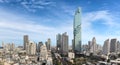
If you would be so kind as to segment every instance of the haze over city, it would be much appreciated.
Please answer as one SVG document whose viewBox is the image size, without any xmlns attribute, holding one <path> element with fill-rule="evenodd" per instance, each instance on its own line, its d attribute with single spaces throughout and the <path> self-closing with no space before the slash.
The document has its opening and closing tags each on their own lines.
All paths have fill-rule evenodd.
<svg viewBox="0 0 120 65">
<path fill-rule="evenodd" d="M 42 41 L 44 42 L 49 38 L 51 38 L 52 45 L 56 46 L 56 34 L 60 33 L 67 32 L 69 36 L 69 44 L 71 45 L 73 37 L 73 23 L 75 11 L 78 7 L 81 7 L 82 11 L 82 44 L 85 44 L 94 37 L 96 37 L 96 39 L 97 43 L 103 45 L 105 39 L 106 40 L 108 38 L 117 38 L 119 41 L 120 37 L 120 30 L 119 32 L 120 27 L 119 23 L 120 19 L 119 18 L 120 14 L 119 10 L 120 11 L 119 7 L 120 7 L 119 3 L 120 1 L 118 0 L 115 1 L 111 0 L 105 0 L 100 1 L 92 0 L 74 0 L 76 1 L 68 0 L 45 0 L 0 0 L 0 43 L 2 43 L 2 41 L 6 43 L 13 42 L 18 45 L 23 45 L 23 35 L 29 35 L 30 40 L 32 40 L 36 42 Z"/>
</svg>

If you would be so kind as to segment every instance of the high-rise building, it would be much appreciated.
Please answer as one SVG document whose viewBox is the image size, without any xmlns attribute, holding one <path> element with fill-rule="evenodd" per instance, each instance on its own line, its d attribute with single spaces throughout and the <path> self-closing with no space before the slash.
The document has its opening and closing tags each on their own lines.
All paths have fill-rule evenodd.
<svg viewBox="0 0 120 65">
<path fill-rule="evenodd" d="M 7 45 L 7 48 L 10 52 L 11 50 L 11 44 L 9 42 Z"/>
<path fill-rule="evenodd" d="M 31 41 L 29 41 L 29 55 L 35 55 L 36 53 L 36 43 L 35 43 Z"/>
<path fill-rule="evenodd" d="M 96 44 L 96 50 L 97 48 L 96 53 L 99 54 L 100 54 L 102 50 L 102 46 L 100 44 Z"/>
<path fill-rule="evenodd" d="M 61 49 L 62 47 L 62 53 L 64 54 L 68 54 L 68 36 L 66 32 L 62 34 L 62 44 Z"/>
<path fill-rule="evenodd" d="M 49 38 L 46 43 L 47 50 L 51 50 L 51 39 Z"/>
<path fill-rule="evenodd" d="M 40 52 L 40 48 L 43 44 L 43 42 L 39 42 L 37 46 L 37 51 Z"/>
<path fill-rule="evenodd" d="M 96 54 L 96 49 L 97 51 L 96 45 L 97 47 L 96 42 L 96 38 L 94 36 L 92 40 L 93 50 L 93 54 Z"/>
<path fill-rule="evenodd" d="M 120 42 L 118 40 L 117 43 L 117 52 L 120 53 Z"/>
<path fill-rule="evenodd" d="M 24 50 L 26 50 L 26 46 L 28 45 L 29 40 L 28 35 L 24 35 Z"/>
<path fill-rule="evenodd" d="M 72 50 L 73 52 L 75 48 L 74 39 L 72 39 Z"/>
<path fill-rule="evenodd" d="M 87 44 L 83 44 L 85 45 L 82 45 L 82 49 L 83 53 L 85 53 L 89 51 L 89 46 Z"/>
<path fill-rule="evenodd" d="M 11 50 L 13 51 L 15 48 L 15 44 L 13 42 L 11 45 Z"/>
<path fill-rule="evenodd" d="M 102 50 L 102 47 L 96 43 L 96 38 L 94 36 L 91 42 L 90 40 L 88 43 L 89 53 L 93 53 L 95 55 Z"/>
<path fill-rule="evenodd" d="M 111 39 L 110 46 L 110 51 L 111 53 L 115 53 L 117 50 L 117 39 Z"/>
<path fill-rule="evenodd" d="M 4 42 L 2 42 L 2 47 L 4 47 Z"/>
<path fill-rule="evenodd" d="M 15 49 L 15 44 L 13 43 L 9 43 L 3 46 L 6 47 L 3 49 L 7 48 L 5 49 L 9 51 L 14 51 Z"/>
<path fill-rule="evenodd" d="M 92 41 L 88 41 L 88 46 L 90 52 L 90 50 L 92 45 Z"/>
<path fill-rule="evenodd" d="M 75 13 L 73 26 L 74 31 L 73 29 L 74 37 L 74 43 L 75 47 L 74 48 L 74 52 L 78 54 L 81 53 L 81 10 L 82 9 L 78 8 Z"/>
<path fill-rule="evenodd" d="M 103 53 L 104 55 L 108 55 L 110 52 L 110 44 L 109 39 L 108 39 L 104 41 L 103 49 Z"/>
<path fill-rule="evenodd" d="M 42 45 L 40 48 L 40 57 L 41 61 L 44 61 L 48 59 L 48 54 L 47 50 L 46 45 Z"/>
<path fill-rule="evenodd" d="M 29 48 L 30 50 L 29 44 L 30 46 L 29 40 L 27 44 L 26 42 L 26 47 L 25 51 L 26 49 L 26 54 L 29 54 L 30 53 Z"/>
<path fill-rule="evenodd" d="M 62 39 L 62 35 L 61 34 L 57 34 L 56 37 L 56 41 L 57 45 L 56 43 L 57 47 L 57 51 L 60 52 L 61 52 L 61 47 Z"/>
</svg>

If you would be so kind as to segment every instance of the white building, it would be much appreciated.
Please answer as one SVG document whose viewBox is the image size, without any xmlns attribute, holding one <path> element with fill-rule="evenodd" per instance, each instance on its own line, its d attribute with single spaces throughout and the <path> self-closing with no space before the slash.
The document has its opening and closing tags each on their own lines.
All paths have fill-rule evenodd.
<svg viewBox="0 0 120 65">
<path fill-rule="evenodd" d="M 75 58 L 75 54 L 73 52 L 69 52 L 68 54 L 68 58 L 72 59 Z"/>
</svg>

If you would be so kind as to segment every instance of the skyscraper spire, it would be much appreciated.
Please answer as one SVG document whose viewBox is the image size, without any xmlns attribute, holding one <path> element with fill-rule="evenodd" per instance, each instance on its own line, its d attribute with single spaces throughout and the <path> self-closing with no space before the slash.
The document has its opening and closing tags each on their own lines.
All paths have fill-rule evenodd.
<svg viewBox="0 0 120 65">
<path fill-rule="evenodd" d="M 79 6 L 75 13 L 76 16 L 77 13 L 81 13 L 81 8 Z"/>
</svg>

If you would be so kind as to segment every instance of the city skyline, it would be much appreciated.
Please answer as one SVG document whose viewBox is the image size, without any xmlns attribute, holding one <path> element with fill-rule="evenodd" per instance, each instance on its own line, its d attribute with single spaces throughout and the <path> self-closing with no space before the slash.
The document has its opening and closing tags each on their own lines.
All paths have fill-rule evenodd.
<svg viewBox="0 0 120 65">
<path fill-rule="evenodd" d="M 69 44 L 72 45 L 73 33 L 73 22 L 75 11 L 78 7 L 81 7 L 82 9 L 82 43 L 84 44 L 86 43 L 94 37 L 96 37 L 96 39 L 97 43 L 103 45 L 104 41 L 105 40 L 109 38 L 118 38 L 116 39 L 120 40 L 120 33 L 119 28 L 120 30 L 119 21 L 120 21 L 119 16 L 120 12 L 119 5 L 120 0 L 117 0 L 117 2 L 110 0 L 103 1 L 99 1 L 91 0 L 92 1 L 84 0 L 85 1 L 80 0 L 72 1 L 73 0 L 67 1 L 60 1 L 50 0 L 52 1 L 44 0 L 39 0 L 39 3 L 38 0 L 28 0 L 30 1 L 24 0 L 0 0 L 0 33 L 0 42 L 2 45 L 2 41 L 6 43 L 13 42 L 19 45 L 23 45 L 23 35 L 29 35 L 30 39 L 36 42 L 40 42 L 41 41 L 45 42 L 48 38 L 51 38 L 52 45 L 56 45 L 56 34 L 66 32 L 68 33 L 70 39 L 69 40 Z"/>
</svg>

